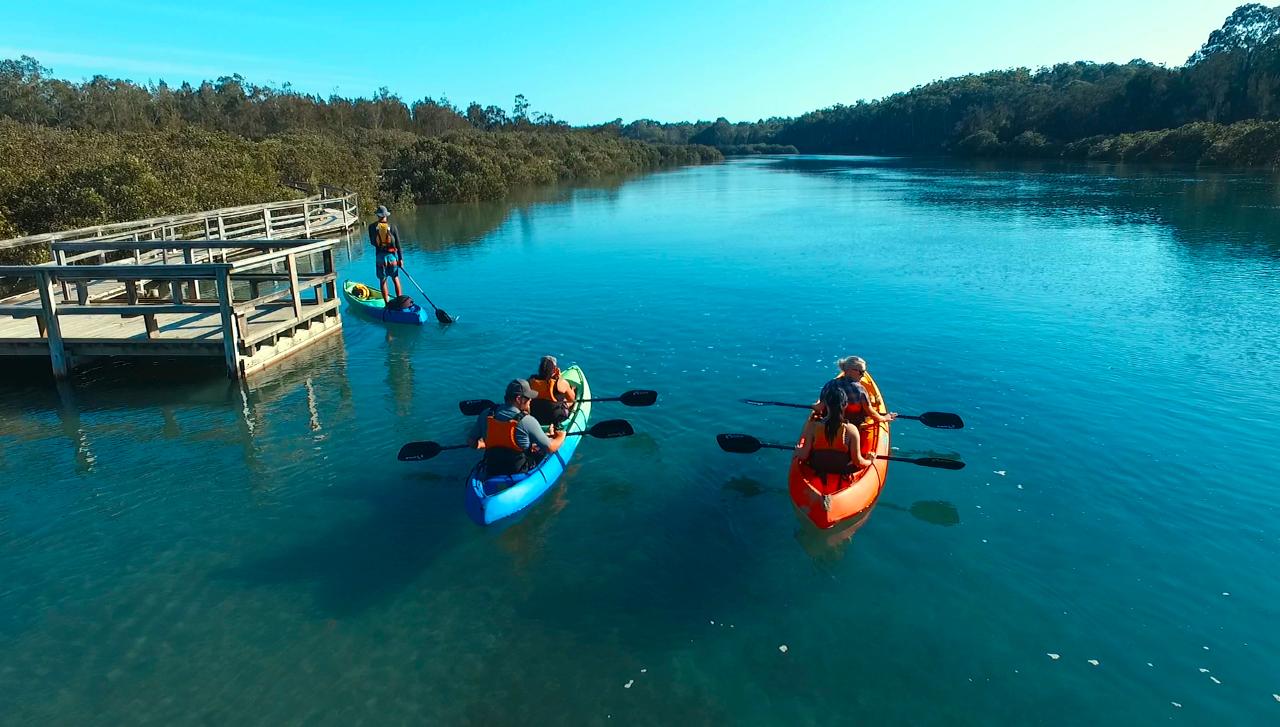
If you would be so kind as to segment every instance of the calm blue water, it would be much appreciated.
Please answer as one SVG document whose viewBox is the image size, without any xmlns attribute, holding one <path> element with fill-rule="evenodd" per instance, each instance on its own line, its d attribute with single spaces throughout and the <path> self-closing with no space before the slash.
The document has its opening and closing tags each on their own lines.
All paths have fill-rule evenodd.
<svg viewBox="0 0 1280 727">
<path fill-rule="evenodd" d="M 541 191 L 509 204 L 429 207 L 396 218 L 411 244 L 406 267 L 460 323 L 448 329 L 394 330 L 347 315 L 342 334 L 253 379 L 248 388 L 166 367 L 97 367 L 58 389 L 41 377 L 0 387 L 0 697 L 5 723 L 474 724 L 1273 724 L 1280 721 L 1280 512 L 1275 459 L 1280 438 L 1280 189 L 1271 177 L 1109 166 L 977 166 L 847 158 L 764 158 L 668 172 L 594 188 Z M 568 476 L 530 513 L 502 527 L 479 529 L 463 515 L 461 483 L 474 456 L 462 451 L 410 466 L 393 456 L 405 440 L 462 441 L 458 398 L 497 397 L 505 380 L 529 373 L 543 352 L 583 366 L 599 394 L 654 387 L 662 397 L 652 409 L 598 408 L 596 418 L 627 416 L 639 432 L 632 439 L 583 442 Z M 787 444 L 802 423 L 794 410 L 744 407 L 740 397 L 806 401 L 849 353 L 865 356 L 893 409 L 958 411 L 969 425 L 959 433 L 895 424 L 898 454 L 960 456 L 969 466 L 958 473 L 893 464 L 881 503 L 857 532 L 817 532 L 794 514 L 785 491 L 786 452 L 726 455 L 713 444 L 717 431 L 740 431 Z M 343 272 L 370 280 L 374 262 L 358 240 Z"/>
</svg>

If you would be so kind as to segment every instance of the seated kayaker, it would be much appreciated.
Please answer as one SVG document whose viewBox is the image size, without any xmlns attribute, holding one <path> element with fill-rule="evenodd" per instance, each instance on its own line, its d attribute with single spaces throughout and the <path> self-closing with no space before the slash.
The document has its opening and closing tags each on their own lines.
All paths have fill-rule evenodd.
<svg viewBox="0 0 1280 727">
<path fill-rule="evenodd" d="M 567 419 L 572 411 L 576 397 L 576 393 L 572 385 L 561 378 L 561 373 L 554 356 L 542 356 L 537 373 L 528 379 L 530 387 L 536 392 L 537 396 L 531 404 L 530 413 L 543 425 L 550 426 L 553 432 L 558 424 Z"/>
<path fill-rule="evenodd" d="M 564 440 L 563 432 L 548 437 L 542 430 L 538 421 L 529 415 L 530 405 L 536 395 L 524 379 L 515 379 L 508 384 L 504 398 L 504 405 L 478 416 L 469 437 L 470 444 L 484 451 L 485 470 L 488 476 L 519 474 L 528 470 L 547 454 L 557 452 Z"/>
<path fill-rule="evenodd" d="M 839 374 L 824 385 L 817 402 L 813 405 L 817 416 L 825 416 L 824 402 L 829 389 L 837 388 L 844 392 L 847 402 L 845 410 L 846 420 L 860 426 L 870 425 L 893 420 L 897 417 L 897 413 L 879 414 L 879 401 L 872 402 L 870 396 L 863 383 L 867 368 L 865 360 L 857 356 L 849 356 L 838 360 Z"/>
<path fill-rule="evenodd" d="M 820 474 L 850 474 L 871 465 L 875 457 L 875 452 L 863 457 L 859 427 L 847 420 L 845 415 L 847 399 L 843 389 L 839 387 L 827 387 L 822 400 L 824 416 L 811 418 L 805 425 L 801 445 L 796 448 L 795 458 L 806 463 Z"/>
</svg>

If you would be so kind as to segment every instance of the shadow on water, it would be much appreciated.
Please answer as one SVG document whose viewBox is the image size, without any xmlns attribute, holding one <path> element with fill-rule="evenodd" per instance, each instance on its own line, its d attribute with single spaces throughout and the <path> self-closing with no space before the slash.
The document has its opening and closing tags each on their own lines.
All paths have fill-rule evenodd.
<svg viewBox="0 0 1280 727">
<path fill-rule="evenodd" d="M 945 501 L 918 501 L 906 508 L 892 503 L 882 502 L 878 506 L 889 510 L 908 513 L 917 519 L 932 525 L 947 527 L 958 525 L 961 521 L 958 510 L 953 504 Z"/>
<path fill-rule="evenodd" d="M 327 617 L 347 618 L 391 601 L 428 568 L 449 543 L 458 541 L 461 529 L 471 525 L 456 518 L 439 518 L 441 510 L 457 511 L 459 495 L 455 488 L 436 487 L 415 476 L 374 483 L 358 483 L 331 494 L 365 503 L 371 511 L 366 515 L 330 526 L 278 551 L 212 574 L 217 578 L 233 580 L 255 587 L 308 584 L 317 609 Z"/>
<path fill-rule="evenodd" d="M 753 497 L 767 493 L 775 493 L 787 494 L 786 488 L 776 487 L 771 487 L 754 478 L 743 476 L 736 476 L 728 480 L 723 486 L 723 490 L 736 493 L 744 497 Z"/>
</svg>

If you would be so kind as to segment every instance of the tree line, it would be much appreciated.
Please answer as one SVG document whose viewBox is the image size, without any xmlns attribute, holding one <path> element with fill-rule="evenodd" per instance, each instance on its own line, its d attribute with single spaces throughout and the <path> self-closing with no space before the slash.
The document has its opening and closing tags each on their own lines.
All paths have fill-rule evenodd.
<svg viewBox="0 0 1280 727">
<path fill-rule="evenodd" d="M 672 165 L 719 161 L 723 156 L 709 146 L 648 142 L 590 129 L 574 129 L 546 113 L 532 112 L 525 96 L 516 96 L 511 110 L 471 103 L 464 109 L 429 97 L 408 104 L 384 88 L 371 98 L 320 97 L 246 82 L 240 75 L 174 88 L 162 83 L 145 85 L 100 76 L 78 83 L 55 78 L 32 57 L 0 62 L 0 239 L 117 221 L 280 199 L 298 194 L 289 184 L 330 184 L 358 191 L 366 208 L 381 202 L 398 207 L 427 202 L 468 202 L 501 198 L 522 186 L 609 177 Z M 42 260 L 46 250 L 0 250 L 0 262 Z"/>
<path fill-rule="evenodd" d="M 1249 143 L 1265 141 L 1274 150 L 1275 125 L 1261 122 L 1280 120 L 1280 9 L 1249 3 L 1238 8 L 1183 67 L 1169 68 L 1137 59 L 1125 64 L 1075 62 L 1034 70 L 1023 68 L 968 75 L 934 82 L 877 101 L 835 106 L 808 113 L 783 126 L 769 141 L 793 145 L 803 151 L 885 154 L 959 154 L 1194 161 L 1277 165 L 1280 157 L 1254 155 Z"/>
</svg>

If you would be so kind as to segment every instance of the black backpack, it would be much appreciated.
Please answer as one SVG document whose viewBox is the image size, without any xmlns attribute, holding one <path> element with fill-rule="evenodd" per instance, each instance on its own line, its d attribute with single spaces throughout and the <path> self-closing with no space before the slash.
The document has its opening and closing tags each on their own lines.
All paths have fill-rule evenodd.
<svg viewBox="0 0 1280 727">
<path fill-rule="evenodd" d="M 406 295 L 400 295 L 392 299 L 388 302 L 386 307 L 391 310 L 407 310 L 415 306 L 413 299 Z"/>
</svg>

